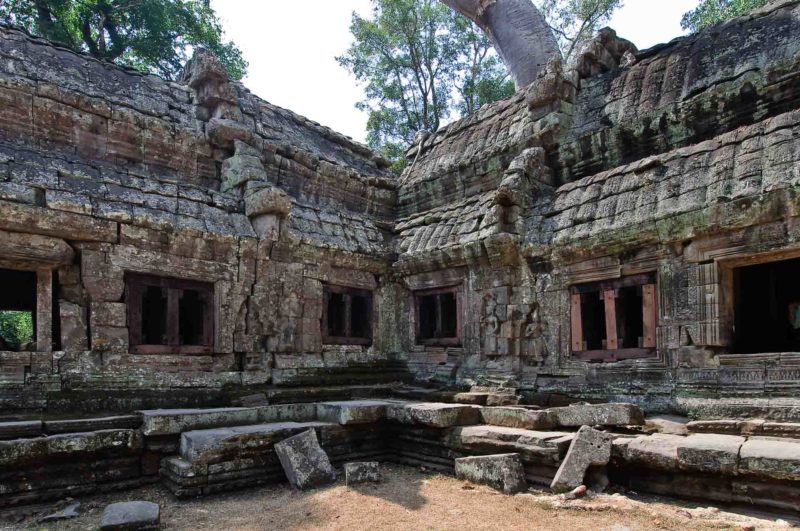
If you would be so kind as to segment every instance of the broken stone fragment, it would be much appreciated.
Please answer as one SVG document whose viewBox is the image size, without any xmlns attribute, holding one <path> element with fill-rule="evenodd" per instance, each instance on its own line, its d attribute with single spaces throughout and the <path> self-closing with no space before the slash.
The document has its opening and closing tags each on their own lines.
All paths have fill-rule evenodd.
<svg viewBox="0 0 800 531">
<path fill-rule="evenodd" d="M 160 506 L 156 503 L 145 501 L 133 501 L 131 502 L 122 502 L 112 504 L 106 507 L 101 518 L 100 527 L 101 531 L 125 531 L 158 529 L 160 522 Z"/>
<path fill-rule="evenodd" d="M 291 212 L 291 201 L 288 196 L 284 191 L 272 186 L 265 185 L 247 196 L 245 199 L 245 205 L 246 215 L 252 219 L 259 216 L 272 214 L 281 217 L 285 217 Z"/>
<path fill-rule="evenodd" d="M 81 505 L 80 502 L 73 502 L 62 509 L 42 517 L 39 521 L 43 523 L 75 518 L 80 515 L 79 510 Z"/>
<path fill-rule="evenodd" d="M 476 483 L 488 485 L 507 494 L 514 494 L 526 490 L 527 486 L 523 464 L 519 454 L 515 453 L 457 458 L 455 462 L 455 472 L 457 477 Z"/>
<path fill-rule="evenodd" d="M 617 426 L 640 425 L 644 424 L 644 413 L 637 405 L 626 403 L 605 403 L 603 404 L 576 404 L 565 407 L 552 408 L 548 409 L 553 418 L 556 427 L 604 426 Z"/>
<path fill-rule="evenodd" d="M 278 456 L 282 467 L 291 485 L 298 490 L 304 490 L 333 483 L 336 479 L 336 474 L 327 455 L 319 444 L 316 433 L 312 428 L 302 433 L 288 438 L 275 445 L 275 451 Z"/>
<path fill-rule="evenodd" d="M 213 118 L 207 123 L 206 130 L 207 136 L 214 145 L 228 149 L 232 149 L 236 140 L 244 142 L 250 142 L 253 137 L 253 131 L 245 125 L 235 120 L 222 118 Z"/>
<path fill-rule="evenodd" d="M 355 484 L 367 482 L 379 482 L 381 478 L 379 468 L 379 462 L 353 462 L 344 464 L 345 478 L 345 483 L 349 486 Z"/>
<path fill-rule="evenodd" d="M 225 83 L 229 80 L 227 71 L 217 57 L 210 51 L 204 48 L 198 48 L 191 59 L 187 62 L 181 74 L 181 81 L 185 82 L 192 88 L 196 88 L 203 84 L 210 83 Z"/>
<path fill-rule="evenodd" d="M 603 466 L 608 464 L 611 456 L 612 435 L 594 429 L 588 426 L 582 426 L 573 440 L 568 451 L 551 484 L 551 488 L 556 492 L 566 492 L 574 489 L 583 484 L 587 470 L 592 466 Z"/>
</svg>

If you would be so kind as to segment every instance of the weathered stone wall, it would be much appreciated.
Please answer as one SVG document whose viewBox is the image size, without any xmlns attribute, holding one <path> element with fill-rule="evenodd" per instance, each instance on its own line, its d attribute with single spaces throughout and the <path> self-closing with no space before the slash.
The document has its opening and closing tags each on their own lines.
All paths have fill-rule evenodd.
<svg viewBox="0 0 800 531">
<path fill-rule="evenodd" d="M 421 135 L 408 152 L 409 168 L 398 180 L 388 175 L 388 163 L 365 147 L 324 127 L 261 100 L 228 79 L 218 60 L 201 50 L 176 83 L 98 62 L 8 28 L 0 30 L 0 267 L 36 271 L 38 282 L 36 352 L 0 352 L 0 404 L 9 411 L 36 409 L 107 409 L 186 404 L 225 404 L 245 386 L 363 383 L 403 379 L 408 368 L 420 379 L 452 384 L 512 382 L 529 393 L 556 392 L 588 398 L 641 400 L 650 409 L 684 410 L 688 402 L 718 397 L 753 405 L 756 397 L 790 400 L 800 386 L 798 353 L 732 354 L 731 270 L 740 265 L 800 256 L 797 232 L 800 129 L 800 2 L 777 1 L 749 16 L 641 53 L 607 29 L 590 42 L 571 69 L 552 60 L 530 86 L 434 133 Z M 653 355 L 643 359 L 587 364 L 571 354 L 570 287 L 642 273 L 654 274 L 657 286 L 657 339 Z M 131 354 L 124 275 L 141 273 L 214 283 L 214 335 L 212 351 L 197 355 Z M 324 345 L 322 323 L 325 284 L 373 291 L 372 345 Z M 424 346 L 416 336 L 415 291 L 455 287 L 460 305 L 460 343 L 449 346 Z"/>
<path fill-rule="evenodd" d="M 752 406 L 754 397 L 792 396 L 800 385 L 796 353 L 732 354 L 730 269 L 742 264 L 797 257 L 799 247 L 795 232 L 800 137 L 797 122 L 800 40 L 800 3 L 778 1 L 751 15 L 641 53 L 609 31 L 602 31 L 569 71 L 554 62 L 525 92 L 450 126 L 423 142 L 421 157 L 403 179 L 400 190 L 399 259 L 394 266 L 409 290 L 459 284 L 465 297 L 463 348 L 444 351 L 413 345 L 413 326 L 404 326 L 413 369 L 428 378 L 454 377 L 462 382 L 511 381 L 533 393 L 554 392 L 599 399 L 618 397 L 641 401 L 651 409 L 685 411 L 697 399 L 727 397 Z M 570 337 L 570 285 L 655 272 L 658 288 L 657 352 L 646 359 L 593 363 L 573 359 Z M 484 171 L 473 171 L 470 156 L 477 151 Z"/>
<path fill-rule="evenodd" d="M 115 409 L 147 404 L 226 403 L 225 388 L 271 383 L 314 383 L 315 369 L 346 369 L 352 365 L 387 365 L 379 336 L 371 348 L 323 346 L 320 330 L 323 282 L 373 289 L 380 300 L 379 278 L 387 270 L 389 249 L 385 241 L 395 209 L 396 190 L 383 161 L 370 150 L 326 128 L 261 100 L 229 80 L 217 61 L 204 51 L 195 56 L 178 84 L 99 62 L 10 29 L 1 29 L 0 34 L 0 222 L 3 252 L 0 267 L 34 270 L 55 278 L 52 304 L 56 312 L 56 336 L 41 343 L 35 352 L 0 352 L 3 410 L 54 408 Z M 125 278 L 129 272 L 213 282 L 215 337 L 212 353 L 201 355 L 143 355 L 130 353 Z M 382 322 L 379 304 L 374 321 Z M 39 307 L 37 318 L 48 314 Z"/>
</svg>

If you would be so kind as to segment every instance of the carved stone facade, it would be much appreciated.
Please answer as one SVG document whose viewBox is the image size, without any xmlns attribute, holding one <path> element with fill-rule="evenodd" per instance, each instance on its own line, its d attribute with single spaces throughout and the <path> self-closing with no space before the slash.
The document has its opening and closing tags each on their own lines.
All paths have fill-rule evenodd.
<svg viewBox="0 0 800 531">
<path fill-rule="evenodd" d="M 800 2 L 785 0 L 706 32 L 641 52 L 606 29 L 587 47 L 572 70 L 552 60 L 531 86 L 420 139 L 409 152 L 409 167 L 399 179 L 390 175 L 387 162 L 365 147 L 307 119 L 258 99 L 228 77 L 213 56 L 199 51 L 178 84 L 99 62 L 11 29 L 0 29 L 0 270 L 28 271 L 36 274 L 36 345 L 27 352 L 0 351 L 0 405 L 4 411 L 87 409 L 101 410 L 164 405 L 229 403 L 231 388 L 385 382 L 408 378 L 450 384 L 509 382 L 528 393 L 556 392 L 578 397 L 641 401 L 648 409 L 687 411 L 701 400 L 729 398 L 730 407 L 795 396 L 800 388 L 800 352 L 741 352 L 736 338 L 742 329 L 737 280 L 745 267 L 800 258 L 798 183 L 800 170 Z M 325 286 L 356 289 L 369 302 L 336 318 L 353 319 L 369 311 L 370 341 L 325 344 L 331 324 Z M 143 295 L 129 287 L 136 274 L 172 280 Z M 640 308 L 655 303 L 655 347 L 649 348 Z M 155 354 L 131 347 L 131 325 L 154 346 L 173 346 Z M 209 345 L 198 345 L 196 321 L 206 319 Z M 192 286 L 213 286 L 207 305 Z M 644 287 L 628 280 L 639 275 L 655 279 Z M 144 322 L 131 308 L 149 304 Z"/>
</svg>

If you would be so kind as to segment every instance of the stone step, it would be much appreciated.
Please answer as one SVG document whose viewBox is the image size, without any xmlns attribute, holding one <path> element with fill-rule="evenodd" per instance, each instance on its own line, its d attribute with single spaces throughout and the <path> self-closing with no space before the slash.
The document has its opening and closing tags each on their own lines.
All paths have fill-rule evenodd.
<svg viewBox="0 0 800 531">
<path fill-rule="evenodd" d="M 795 438 L 800 438 L 800 423 L 767 421 L 763 419 L 743 420 L 732 419 L 728 420 L 711 420 L 691 421 L 686 424 L 686 428 L 689 433 L 713 433 L 728 434 L 748 436 L 761 436 Z"/>
<path fill-rule="evenodd" d="M 337 423 L 341 425 L 364 424 L 378 422 L 386 418 L 387 408 L 390 404 L 399 405 L 404 403 L 400 401 L 360 400 L 347 401 L 325 402 L 316 405 L 316 418 L 321 421 L 328 422 Z"/>
<path fill-rule="evenodd" d="M 144 410 L 136 412 L 143 418 L 141 428 L 144 435 L 150 437 L 166 435 L 178 435 L 186 431 L 240 426 L 285 421 L 307 421 L 316 420 L 316 404 L 311 403 L 303 404 L 284 404 L 254 407 L 239 407 L 196 409 L 174 409 Z"/>
<path fill-rule="evenodd" d="M 556 463 L 563 457 L 575 436 L 575 433 L 526 430 L 520 428 L 481 425 L 457 428 L 453 430 L 450 440 L 453 447 L 462 450 L 484 453 L 497 453 L 520 452 L 525 458 L 538 462 Z"/>
<path fill-rule="evenodd" d="M 295 422 L 288 421 L 272 423 L 188 431 L 182 433 L 179 454 L 184 460 L 192 464 L 201 463 L 213 463 L 251 456 L 269 451 L 275 443 L 310 428 L 322 428 L 336 426 L 335 424 L 315 421 L 303 422 Z"/>
<path fill-rule="evenodd" d="M 624 467 L 638 467 L 670 473 L 686 472 L 712 474 L 720 476 L 748 476 L 763 479 L 800 481 L 800 439 L 761 437 L 747 438 L 735 435 L 717 434 L 693 434 L 685 437 L 676 435 L 657 434 L 625 439 L 616 439 L 613 443 L 613 454 L 618 464 Z"/>
<path fill-rule="evenodd" d="M 143 438 L 139 430 L 123 429 L 119 430 L 104 430 L 92 432 L 61 434 L 35 438 L 0 441 L 0 471 L 5 467 L 20 467 L 41 465 L 51 460 L 85 459 L 89 456 L 100 454 L 105 455 L 127 455 L 141 452 L 143 448 Z"/>
<path fill-rule="evenodd" d="M 43 423 L 39 420 L 33 420 L 31 421 L 10 421 L 0 422 L 0 440 L 18 439 L 22 438 L 35 437 L 42 435 L 43 431 Z"/>
<path fill-rule="evenodd" d="M 479 424 L 481 420 L 480 414 L 481 406 L 441 403 L 396 403 L 387 406 L 386 415 L 387 419 L 404 424 L 414 424 L 440 428 Z"/>
</svg>

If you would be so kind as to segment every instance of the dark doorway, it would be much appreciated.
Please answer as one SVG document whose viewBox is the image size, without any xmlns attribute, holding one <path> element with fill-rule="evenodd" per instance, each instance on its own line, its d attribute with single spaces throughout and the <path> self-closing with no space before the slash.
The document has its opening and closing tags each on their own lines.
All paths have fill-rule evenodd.
<svg viewBox="0 0 800 531">
<path fill-rule="evenodd" d="M 597 291 L 591 291 L 580 294 L 581 300 L 581 317 L 583 325 L 583 341 L 586 343 L 582 350 L 601 350 L 606 348 L 606 332 L 605 309 L 602 293 L 598 287 Z"/>
<path fill-rule="evenodd" d="M 733 270 L 735 327 L 734 332 L 734 351 L 741 353 L 800 351 L 800 269 L 800 259 L 794 259 L 738 268 Z"/>
<path fill-rule="evenodd" d="M 35 336 L 37 300 L 37 277 L 36 272 L 0 269 L 0 350 L 7 350 L 20 351 L 35 350 Z"/>
</svg>

